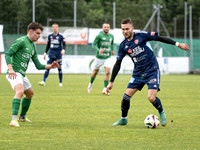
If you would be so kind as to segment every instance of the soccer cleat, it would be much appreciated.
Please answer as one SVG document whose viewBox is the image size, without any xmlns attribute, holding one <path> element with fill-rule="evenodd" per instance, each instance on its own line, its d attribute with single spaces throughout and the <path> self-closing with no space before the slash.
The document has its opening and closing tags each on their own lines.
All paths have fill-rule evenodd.
<svg viewBox="0 0 200 150">
<path fill-rule="evenodd" d="M 102 94 L 107 95 L 109 96 L 110 94 L 110 92 L 107 92 L 105 87 L 102 92 Z"/>
<path fill-rule="evenodd" d="M 91 93 L 92 88 L 92 84 L 90 82 L 87 89 L 88 93 Z"/>
<path fill-rule="evenodd" d="M 18 121 L 21 122 L 33 122 L 26 117 L 26 118 L 19 117 Z"/>
<path fill-rule="evenodd" d="M 125 125 L 129 122 L 128 121 L 127 119 L 123 119 L 121 118 L 120 120 L 112 124 L 112 126 Z"/>
<path fill-rule="evenodd" d="M 164 111 L 161 113 L 159 113 L 160 117 L 160 121 L 162 126 L 166 126 L 167 122 L 167 119 Z"/>
<path fill-rule="evenodd" d="M 12 120 L 9 125 L 16 127 L 20 127 L 20 126 L 17 119 L 16 120 Z"/>
<path fill-rule="evenodd" d="M 44 86 L 46 85 L 44 81 L 40 81 L 42 82 L 38 82 L 39 85 Z"/>
<path fill-rule="evenodd" d="M 59 87 L 62 87 L 64 85 L 61 83 L 59 83 Z"/>
</svg>

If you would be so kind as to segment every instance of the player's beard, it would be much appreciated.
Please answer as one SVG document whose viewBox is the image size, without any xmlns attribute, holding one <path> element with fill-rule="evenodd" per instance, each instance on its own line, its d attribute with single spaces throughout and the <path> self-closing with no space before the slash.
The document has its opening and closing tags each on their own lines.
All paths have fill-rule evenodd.
<svg viewBox="0 0 200 150">
<path fill-rule="evenodd" d="M 108 30 L 104 30 L 104 33 L 107 34 L 108 34 Z"/>
<path fill-rule="evenodd" d="M 129 35 L 125 36 L 125 38 L 130 40 L 132 37 L 133 33 L 131 32 L 129 32 Z"/>
</svg>

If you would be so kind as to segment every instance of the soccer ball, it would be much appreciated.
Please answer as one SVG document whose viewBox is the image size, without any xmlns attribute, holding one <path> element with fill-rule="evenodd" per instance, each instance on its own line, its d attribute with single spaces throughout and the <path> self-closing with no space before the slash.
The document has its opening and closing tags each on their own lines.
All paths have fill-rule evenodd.
<svg viewBox="0 0 200 150">
<path fill-rule="evenodd" d="M 144 123 L 147 128 L 156 128 L 159 124 L 159 119 L 156 115 L 150 114 L 152 115 L 149 115 L 145 118 Z"/>
</svg>

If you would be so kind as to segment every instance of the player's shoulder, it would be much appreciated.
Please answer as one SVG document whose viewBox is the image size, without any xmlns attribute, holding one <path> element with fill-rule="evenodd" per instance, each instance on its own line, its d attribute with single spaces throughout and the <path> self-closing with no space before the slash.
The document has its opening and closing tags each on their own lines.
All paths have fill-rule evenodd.
<svg viewBox="0 0 200 150">
<path fill-rule="evenodd" d="M 124 39 L 120 44 L 119 47 L 124 47 L 125 45 L 128 40 L 125 38 Z"/>
<path fill-rule="evenodd" d="M 97 39 L 103 37 L 104 35 L 102 31 L 98 33 L 95 38 Z"/>
<path fill-rule="evenodd" d="M 47 36 L 50 37 L 54 36 L 53 35 L 53 33 L 51 33 Z"/>
<path fill-rule="evenodd" d="M 65 36 L 61 33 L 58 33 L 59 36 L 63 37 Z"/>
<path fill-rule="evenodd" d="M 139 36 L 153 36 L 157 35 L 157 32 L 153 32 L 141 31 L 136 31 L 133 33 Z"/>
<path fill-rule="evenodd" d="M 104 36 L 104 35 L 103 31 L 101 31 L 96 35 L 99 36 Z"/>
<path fill-rule="evenodd" d="M 134 31 L 134 34 L 140 36 L 141 35 L 145 35 L 149 33 L 145 31 Z"/>
<path fill-rule="evenodd" d="M 20 43 L 24 43 L 25 41 L 29 40 L 28 37 L 29 36 L 23 36 L 21 37 L 17 39 L 16 38 L 16 42 Z"/>
<path fill-rule="evenodd" d="M 108 33 L 109 36 L 113 38 L 114 38 L 114 35 L 110 33 Z"/>
</svg>

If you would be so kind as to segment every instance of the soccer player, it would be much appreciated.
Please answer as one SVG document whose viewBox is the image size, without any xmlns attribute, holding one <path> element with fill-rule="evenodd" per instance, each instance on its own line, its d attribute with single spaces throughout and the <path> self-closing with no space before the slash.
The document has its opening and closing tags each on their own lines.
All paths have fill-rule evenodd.
<svg viewBox="0 0 200 150">
<path fill-rule="evenodd" d="M 51 63 L 53 64 L 43 65 L 41 64 L 38 59 L 36 48 L 33 42 L 36 42 L 40 37 L 41 33 L 43 29 L 42 25 L 36 22 L 33 22 L 28 25 L 27 30 L 27 35 L 17 39 L 11 46 L 7 52 L 6 51 L 5 57 L 8 68 L 7 74 L 6 77 L 14 91 L 15 91 L 15 95 L 12 102 L 12 119 L 10 125 L 12 126 L 19 127 L 19 125 L 18 121 L 25 122 L 31 122 L 26 116 L 26 114 L 30 106 L 32 97 L 33 97 L 33 90 L 30 82 L 25 74 L 26 70 L 27 70 L 30 59 L 33 61 L 37 69 L 49 69 L 58 67 L 60 65 L 56 62 Z M 21 113 L 19 119 L 17 119 L 21 98 L 22 100 Z M 23 94 L 26 96 L 22 99 Z"/>
<path fill-rule="evenodd" d="M 62 62 L 62 55 L 66 54 L 65 53 L 65 39 L 59 32 L 59 28 L 58 24 L 55 24 L 55 22 L 52 26 L 53 33 L 48 36 L 48 41 L 44 55 L 44 60 L 46 60 L 46 55 L 49 49 L 49 55 L 48 53 L 49 58 L 47 62 L 47 64 L 51 64 L 54 61 L 58 61 L 60 67 L 58 67 L 59 82 L 59 86 L 61 87 L 63 86 L 62 81 L 62 75 L 63 77 L 62 70 L 62 66 L 61 68 Z M 43 81 L 39 82 L 39 85 L 45 86 L 45 83 L 47 78 L 49 74 L 50 69 L 47 69 L 44 74 Z"/>
<path fill-rule="evenodd" d="M 109 95 L 111 94 L 106 92 L 106 88 L 109 82 L 110 69 L 111 65 L 111 55 L 114 55 L 114 47 L 113 45 L 114 41 L 114 37 L 113 35 L 109 33 L 110 27 L 111 26 L 107 23 L 104 23 L 102 26 L 103 31 L 98 34 L 95 39 L 92 45 L 92 46 L 96 51 L 96 56 L 94 62 L 94 69 L 92 73 L 90 81 L 87 89 L 88 93 L 91 93 L 93 83 L 99 71 L 99 69 L 103 64 L 105 69 L 104 87 L 102 93 L 102 94 Z"/>
<path fill-rule="evenodd" d="M 148 87 L 148 99 L 152 104 L 158 111 L 160 116 L 161 125 L 164 126 L 167 124 L 167 119 L 160 100 L 156 95 L 159 90 L 160 76 L 159 66 L 156 57 L 153 52 L 149 43 L 149 41 L 158 41 L 174 45 L 186 51 L 189 50 L 189 46 L 184 43 L 179 43 L 165 37 L 158 36 L 158 33 L 154 32 L 133 32 L 134 28 L 131 20 L 128 18 L 122 20 L 121 23 L 122 32 L 125 38 L 121 43 L 119 47 L 117 59 L 113 69 L 110 81 L 107 87 L 107 92 L 113 88 L 113 83 L 120 69 L 121 63 L 126 54 L 127 55 L 130 56 L 134 64 L 134 68 L 132 76 L 127 87 L 126 91 L 123 96 L 121 107 L 122 114 L 121 119 L 113 124 L 113 126 L 121 125 L 125 125 L 128 123 L 127 116 L 130 105 L 131 98 L 138 90 L 142 90 L 143 87 L 146 83 Z"/>
</svg>

